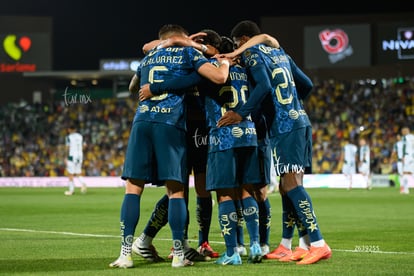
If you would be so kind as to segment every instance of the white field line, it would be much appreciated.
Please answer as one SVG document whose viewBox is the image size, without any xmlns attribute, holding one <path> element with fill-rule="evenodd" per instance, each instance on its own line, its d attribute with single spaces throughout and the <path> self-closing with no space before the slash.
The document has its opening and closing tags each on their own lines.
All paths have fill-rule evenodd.
<svg viewBox="0 0 414 276">
<path fill-rule="evenodd" d="M 69 232 L 50 231 L 38 230 L 28 229 L 6 228 L 0 228 L 0 231 L 17 232 L 39 233 L 48 234 L 66 235 L 73 236 L 91 237 L 106 238 L 118 238 L 121 236 L 117 235 L 111 235 L 93 234 L 89 234 Z M 332 251 L 342 252 L 361 253 L 366 253 L 385 254 L 408 255 L 414 255 L 414 252 L 399 252 L 381 251 L 377 250 L 373 251 L 355 250 L 343 249 L 333 249 L 332 247 Z M 224 242 L 220 241 L 209 241 L 210 243 L 217 244 L 224 244 Z M 155 239 L 169 241 L 170 239 L 157 238 Z M 198 240 L 188 240 L 191 242 L 198 242 Z"/>
</svg>

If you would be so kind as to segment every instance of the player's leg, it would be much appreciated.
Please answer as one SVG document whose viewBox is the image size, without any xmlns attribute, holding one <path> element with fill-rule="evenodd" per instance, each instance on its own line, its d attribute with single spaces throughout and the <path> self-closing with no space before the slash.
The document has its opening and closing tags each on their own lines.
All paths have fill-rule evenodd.
<svg viewBox="0 0 414 276">
<path fill-rule="evenodd" d="M 218 217 L 219 223 L 226 247 L 226 251 L 215 261 L 215 264 L 226 265 L 240 265 L 242 262 L 240 255 L 237 250 L 237 227 L 238 221 L 237 210 L 233 200 L 237 197 L 236 187 L 238 187 L 235 182 L 236 176 L 234 151 L 230 148 L 229 150 L 214 152 L 208 154 L 208 166 L 206 182 L 206 191 L 216 191 L 218 208 Z"/>
<path fill-rule="evenodd" d="M 271 149 L 267 139 L 262 141 L 261 145 L 259 141 L 259 148 L 258 146 L 259 154 L 259 162 L 262 181 L 262 185 L 255 185 L 253 191 L 255 200 L 257 201 L 259 214 L 259 228 L 260 244 L 263 256 L 269 253 L 270 249 L 269 248 L 270 231 L 271 219 L 271 205 L 268 196 L 269 191 L 268 190 L 269 183 L 276 182 L 276 173 L 274 168 L 272 158 Z M 278 190 L 278 188 L 274 188 L 274 190 Z M 274 180 L 271 179 L 274 177 Z"/>
<path fill-rule="evenodd" d="M 121 240 L 121 250 L 119 258 L 110 264 L 110 267 L 128 268 L 133 266 L 133 262 L 131 256 L 135 230 L 139 220 L 140 214 L 140 204 L 141 196 L 145 186 L 145 182 L 141 180 L 129 179 L 126 182 L 125 193 L 121 208 L 120 218 Z"/>
<path fill-rule="evenodd" d="M 73 188 L 74 190 L 76 186 L 75 181 L 79 183 L 80 189 L 82 194 L 85 194 L 87 190 L 86 185 L 86 184 L 84 181 L 81 176 L 82 172 L 82 159 L 80 158 L 76 158 L 78 159 L 74 160 L 74 168 L 72 178 Z"/>
<path fill-rule="evenodd" d="M 233 188 L 225 188 L 221 189 L 217 189 L 218 215 L 219 219 L 219 223 L 224 240 L 226 248 L 226 250 L 218 260 L 214 263 L 224 265 L 230 264 L 233 265 L 237 265 L 241 264 L 241 260 L 240 255 L 237 248 L 237 225 L 238 223 L 236 206 L 234 204 L 233 197 L 235 196 L 236 190 Z"/>
<path fill-rule="evenodd" d="M 398 185 L 400 188 L 400 192 L 402 195 L 403 191 L 403 187 L 402 183 L 403 175 L 403 165 L 401 161 L 398 161 L 397 164 L 397 175 Z"/>
<path fill-rule="evenodd" d="M 282 238 L 278 246 L 271 252 L 264 257 L 267 259 L 279 259 L 283 258 L 287 256 L 291 256 L 292 252 L 292 241 L 296 224 L 296 212 L 293 205 L 291 201 L 286 194 L 281 192 L 282 212 Z M 280 187 L 278 191 L 283 191 Z"/>
<path fill-rule="evenodd" d="M 167 189 L 167 194 L 169 198 L 168 213 L 168 221 L 171 231 L 173 252 L 172 267 L 182 267 L 194 264 L 185 258 L 184 253 L 184 232 L 188 217 L 188 210 L 185 197 L 188 173 L 187 172 L 187 158 L 186 135 L 185 131 L 178 129 L 173 126 L 158 124 L 153 126 L 151 138 L 154 144 L 154 153 L 156 157 L 157 163 L 158 176 L 159 180 L 164 181 Z"/>
<path fill-rule="evenodd" d="M 198 224 L 198 243 L 196 252 L 202 256 L 196 256 L 195 252 L 192 252 L 196 259 L 205 260 L 203 259 L 215 258 L 220 255 L 212 249 L 209 243 L 209 235 L 211 224 L 212 211 L 213 209 L 211 192 L 206 190 L 206 174 L 208 147 L 208 130 L 206 126 L 205 115 L 197 105 L 197 108 L 191 110 L 192 116 L 188 117 L 187 124 L 187 169 L 189 173 L 189 178 L 192 171 L 193 175 L 196 200 L 196 216 Z M 204 256 L 208 258 L 203 258 Z"/>
<path fill-rule="evenodd" d="M 172 267 L 180 267 L 184 266 L 193 265 L 193 263 L 185 258 L 184 245 L 184 230 L 186 225 L 187 219 L 187 206 L 185 200 L 184 184 L 176 181 L 167 180 L 166 182 L 167 192 L 169 197 L 168 216 L 168 220 L 172 234 L 173 254 Z"/>
<path fill-rule="evenodd" d="M 241 189 L 237 187 L 237 192 L 234 199 L 233 198 L 233 202 L 236 208 L 237 216 L 237 227 L 236 231 L 237 235 L 237 249 L 238 253 L 242 256 L 247 256 L 247 250 L 245 246 L 244 232 L 244 228 L 245 222 L 243 214 L 243 209 L 241 197 Z"/>
<path fill-rule="evenodd" d="M 212 258 L 216 258 L 219 257 L 218 252 L 215 252 L 209 243 L 209 236 L 212 218 L 212 214 L 213 208 L 211 192 L 206 190 L 206 174 L 205 170 L 200 172 L 195 168 L 194 179 L 196 195 L 196 215 L 199 228 L 198 233 L 198 252 L 204 256 L 208 256 Z"/>
<path fill-rule="evenodd" d="M 404 172 L 402 178 L 402 194 L 409 194 L 409 182 L 412 175 L 408 172 Z"/>
<path fill-rule="evenodd" d="M 312 147 L 311 128 L 302 128 L 294 131 L 288 134 L 283 136 L 279 142 L 276 152 L 278 152 L 280 159 L 280 164 L 290 164 L 291 169 L 283 175 L 281 183 L 281 192 L 286 194 L 291 201 L 296 211 L 296 215 L 302 224 L 307 230 L 311 246 L 310 251 L 298 264 L 312 264 L 322 259 L 331 258 L 331 250 L 324 240 L 319 227 L 313 206 L 311 198 L 303 186 L 303 177 L 306 167 L 311 166 Z"/>
<path fill-rule="evenodd" d="M 143 231 L 139 237 L 135 241 L 132 248 L 133 252 L 141 256 L 147 260 L 155 262 L 163 261 L 163 258 L 159 256 L 159 255 L 152 243 L 153 240 L 157 234 L 168 222 L 168 209 L 169 199 L 167 195 L 164 195 L 156 204 L 152 213 Z"/>
<path fill-rule="evenodd" d="M 64 194 L 69 196 L 74 194 L 75 188 L 74 178 L 75 170 L 75 163 L 72 161 L 67 159 L 66 168 L 68 175 L 68 189 Z"/>
<path fill-rule="evenodd" d="M 200 254 L 199 251 L 191 247 L 188 241 L 188 233 L 190 221 L 190 216 L 188 207 L 189 197 L 189 176 L 188 174 L 187 181 L 184 186 L 185 192 L 184 190 L 185 196 L 186 207 L 187 215 L 187 220 L 185 224 L 184 233 L 184 241 L 183 243 L 185 258 L 191 261 L 207 261 L 211 260 L 211 257 L 206 255 Z M 173 257 L 173 251 L 169 256 Z M 186 168 L 189 169 L 189 167 Z"/>
<path fill-rule="evenodd" d="M 124 163 L 122 178 L 126 180 L 124 198 L 121 206 L 120 219 L 121 245 L 120 257 L 109 265 L 111 267 L 115 267 L 126 268 L 133 267 L 133 263 L 131 255 L 134 238 L 135 229 L 140 217 L 140 201 L 145 185 L 145 181 L 140 179 L 150 179 L 152 175 L 152 170 L 147 170 L 152 167 L 148 164 L 151 164 L 153 154 L 151 150 L 147 150 L 152 148 L 152 139 L 146 139 L 147 135 L 144 134 L 151 129 L 151 126 L 146 123 L 137 123 L 132 126 Z M 140 156 L 135 153 L 140 151 Z"/>
<path fill-rule="evenodd" d="M 262 261 L 262 251 L 260 246 L 259 225 L 259 210 L 258 203 L 255 197 L 262 187 L 265 194 L 262 196 L 267 196 L 266 189 L 266 184 L 263 183 L 259 159 L 259 152 L 257 147 L 247 147 L 245 148 L 237 148 L 238 158 L 237 162 L 238 166 L 236 168 L 240 175 L 238 182 L 243 183 L 242 188 L 242 196 L 243 214 L 246 225 L 246 228 L 249 234 L 250 248 L 248 261 L 250 262 L 257 263 Z"/>
<path fill-rule="evenodd" d="M 279 261 L 283 262 L 298 261 L 302 260 L 309 252 L 310 244 L 309 236 L 306 229 L 298 218 L 296 214 L 297 213 L 293 213 L 294 218 L 296 227 L 298 232 L 299 240 L 299 245 L 292 250 L 290 254 L 287 254 L 279 259 Z M 294 209 L 293 205 L 291 206 L 292 210 Z"/>
<path fill-rule="evenodd" d="M 260 246 L 259 223 L 259 209 L 258 204 L 256 200 L 252 195 L 251 190 L 252 192 L 252 184 L 243 184 L 242 197 L 243 215 L 245 222 L 247 231 L 249 235 L 249 244 L 250 248 L 248 261 L 253 263 L 257 263 L 261 262 L 263 254 Z"/>
<path fill-rule="evenodd" d="M 82 176 L 82 168 L 83 160 L 80 160 L 79 167 L 79 171 L 80 171 L 78 175 L 77 176 L 78 180 L 80 183 L 81 188 L 81 192 L 82 194 L 86 194 L 87 192 L 87 185 Z"/>
<path fill-rule="evenodd" d="M 260 197 L 258 196 L 255 197 L 258 205 L 259 219 L 259 230 L 260 244 L 262 251 L 263 256 L 269 253 L 270 228 L 271 222 L 271 205 L 269 200 L 267 196 L 267 187 L 263 186 L 257 193 L 261 195 Z"/>
</svg>

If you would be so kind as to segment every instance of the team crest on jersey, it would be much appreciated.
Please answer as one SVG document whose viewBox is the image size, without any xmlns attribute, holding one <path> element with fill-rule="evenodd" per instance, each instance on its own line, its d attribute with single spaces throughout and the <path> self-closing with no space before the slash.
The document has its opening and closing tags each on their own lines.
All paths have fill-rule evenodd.
<svg viewBox="0 0 414 276">
<path fill-rule="evenodd" d="M 249 50 L 246 50 L 244 53 L 246 66 L 247 65 L 251 67 L 255 66 L 257 63 L 256 59 L 255 59 L 257 56 L 258 55 L 253 53 Z"/>
<path fill-rule="evenodd" d="M 156 54 L 159 50 L 158 46 L 157 48 L 151 50 L 147 55 L 149 57 L 150 56 L 154 56 L 152 55 Z"/>
<path fill-rule="evenodd" d="M 249 58 L 251 55 L 252 54 L 250 50 L 248 48 L 245 52 L 244 50 L 244 53 L 243 53 L 246 58 Z"/>
<path fill-rule="evenodd" d="M 197 61 L 205 57 L 200 53 L 199 55 L 195 55 L 193 59 L 195 61 Z"/>
<path fill-rule="evenodd" d="M 257 63 L 258 62 L 254 59 L 250 59 L 248 62 L 248 65 L 251 67 L 255 66 Z"/>
</svg>

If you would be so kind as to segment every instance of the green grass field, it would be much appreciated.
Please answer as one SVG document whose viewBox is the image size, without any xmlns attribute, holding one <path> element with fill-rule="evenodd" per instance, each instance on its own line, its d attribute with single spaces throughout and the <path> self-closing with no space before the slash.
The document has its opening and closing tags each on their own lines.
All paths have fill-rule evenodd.
<svg viewBox="0 0 414 276">
<path fill-rule="evenodd" d="M 349 191 L 344 189 L 309 189 L 323 236 L 333 250 L 333 257 L 308 266 L 299 266 L 294 263 L 283 263 L 273 260 L 265 260 L 259 264 L 248 264 L 245 258 L 242 266 L 219 266 L 209 262 L 198 262 L 192 267 L 172 268 L 169 260 L 162 263 L 149 263 L 139 256 L 134 255 L 134 269 L 111 269 L 107 265 L 118 257 L 120 249 L 119 213 L 124 192 L 124 188 L 90 188 L 86 195 L 76 194 L 70 197 L 63 195 L 64 188 L 0 188 L 0 275 L 108 275 L 171 275 L 175 272 L 179 275 L 362 275 L 414 275 L 414 195 L 400 195 L 397 188 L 377 188 L 370 191 L 359 189 Z M 137 237 L 144 227 L 155 203 L 164 192 L 164 188 L 146 188 L 141 203 L 141 216 L 136 232 Z M 281 205 L 279 193 L 270 194 L 272 213 L 271 249 L 275 248 L 281 238 Z M 161 256 L 166 257 L 169 253 L 172 245 L 168 224 L 159 234 L 154 243 Z M 217 219 L 217 205 L 215 205 L 210 240 L 212 247 L 220 253 L 224 251 L 224 244 L 221 236 Z M 189 237 L 193 248 L 197 247 L 197 228 L 195 216 L 195 199 L 193 188 L 190 195 L 190 209 L 191 221 Z M 297 242 L 297 236 L 294 237 L 294 247 Z M 246 230 L 245 239 L 248 243 L 248 235 Z"/>
</svg>

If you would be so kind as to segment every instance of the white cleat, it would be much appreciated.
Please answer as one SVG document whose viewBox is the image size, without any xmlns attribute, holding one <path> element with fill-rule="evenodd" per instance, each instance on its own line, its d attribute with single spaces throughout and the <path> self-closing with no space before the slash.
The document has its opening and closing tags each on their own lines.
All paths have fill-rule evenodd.
<svg viewBox="0 0 414 276">
<path fill-rule="evenodd" d="M 185 258 L 185 256 L 183 250 L 174 250 L 173 255 L 172 263 L 172 267 L 176 268 L 180 267 L 191 266 L 195 264 L 191 261 Z"/>
<path fill-rule="evenodd" d="M 113 262 L 109 264 L 109 267 L 114 268 L 130 268 L 134 266 L 133 261 L 131 255 L 126 255 L 128 256 L 122 255 L 121 254 L 118 259 Z"/>
</svg>

